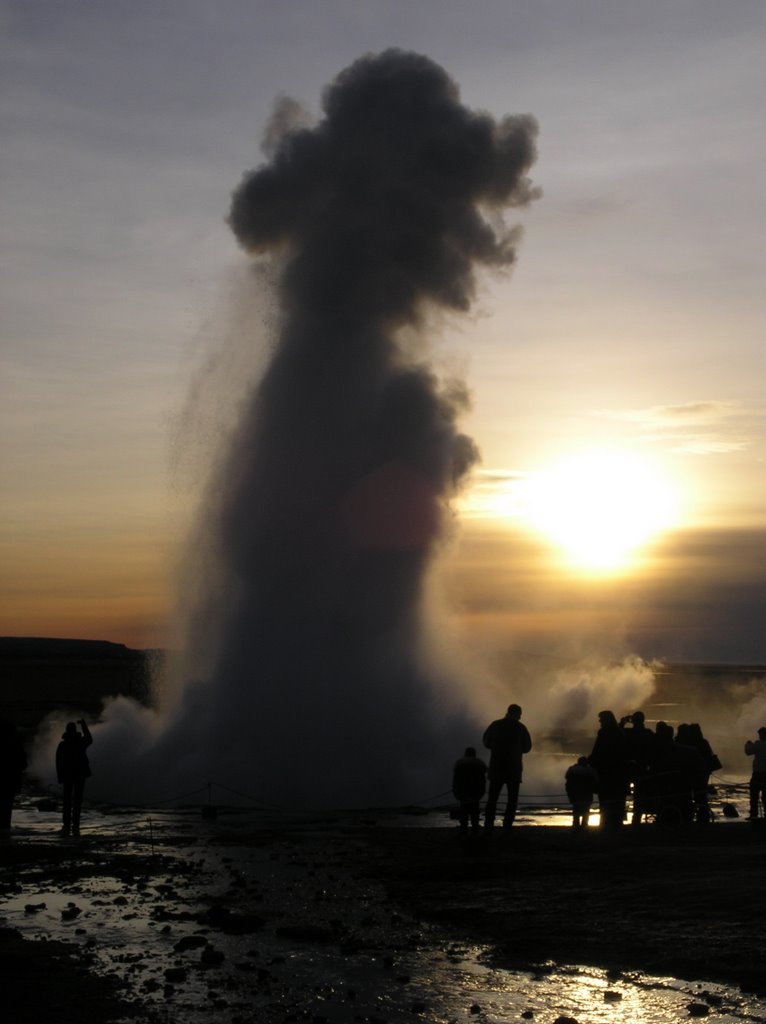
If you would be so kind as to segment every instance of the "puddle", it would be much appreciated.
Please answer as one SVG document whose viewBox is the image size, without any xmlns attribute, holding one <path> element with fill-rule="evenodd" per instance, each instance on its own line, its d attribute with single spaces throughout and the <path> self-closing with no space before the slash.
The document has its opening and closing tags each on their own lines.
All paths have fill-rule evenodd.
<svg viewBox="0 0 766 1024">
<path fill-rule="evenodd" d="M 454 932 L 412 920 L 387 900 L 381 887 L 353 873 L 362 848 L 341 819 L 333 819 L 331 836 L 325 826 L 309 818 L 255 846 L 236 840 L 254 827 L 253 816 L 235 815 L 222 822 L 201 820 L 199 811 L 155 813 L 138 810 L 101 816 L 90 810 L 80 840 L 62 839 L 56 832 L 56 819 L 22 808 L 12 843 L 58 846 L 60 853 L 54 870 L 48 861 L 26 863 L 14 876 L 15 890 L 0 902 L 0 922 L 36 940 L 59 939 L 90 949 L 98 970 L 123 979 L 136 1000 L 155 1009 L 163 1018 L 208 1024 L 267 1024 L 295 1020 L 349 1024 L 425 1020 L 439 1024 L 458 1021 L 503 1022 L 527 1018 L 550 1024 L 565 1016 L 583 1024 L 659 1024 L 704 1013 L 711 1022 L 766 1022 L 766 1002 L 725 986 L 629 973 L 616 974 L 574 965 L 547 965 L 534 974 L 500 968 L 489 947 L 456 944 Z"/>
</svg>

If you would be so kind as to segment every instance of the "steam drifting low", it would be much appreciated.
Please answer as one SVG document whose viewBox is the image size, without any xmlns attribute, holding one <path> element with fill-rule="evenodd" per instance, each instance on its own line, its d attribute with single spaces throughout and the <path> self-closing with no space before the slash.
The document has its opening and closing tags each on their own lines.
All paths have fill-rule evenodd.
<svg viewBox="0 0 766 1024">
<path fill-rule="evenodd" d="M 447 714 L 420 642 L 425 573 L 442 529 L 445 505 L 477 457 L 475 445 L 456 425 L 467 398 L 461 385 L 443 381 L 415 355 L 412 340 L 433 307 L 467 312 L 473 297 L 477 266 L 509 267 L 514 261 L 516 232 L 505 227 L 501 214 L 536 197 L 526 175 L 535 157 L 536 122 L 529 116 L 494 118 L 461 105 L 457 86 L 443 69 L 424 56 L 394 50 L 362 58 L 343 71 L 323 94 L 321 119 L 310 127 L 294 102 L 281 100 L 268 126 L 264 144 L 266 163 L 246 175 L 234 193 L 228 223 L 247 253 L 280 268 L 278 335 L 270 364 L 245 403 L 227 452 L 212 473 L 200 527 L 193 540 L 194 585 L 181 668 L 183 687 L 152 737 L 146 734 L 141 762 L 169 787 L 213 779 L 230 782 L 277 804 L 334 806 L 407 800 L 444 788 L 446 765 L 465 743 L 465 731 Z"/>
</svg>

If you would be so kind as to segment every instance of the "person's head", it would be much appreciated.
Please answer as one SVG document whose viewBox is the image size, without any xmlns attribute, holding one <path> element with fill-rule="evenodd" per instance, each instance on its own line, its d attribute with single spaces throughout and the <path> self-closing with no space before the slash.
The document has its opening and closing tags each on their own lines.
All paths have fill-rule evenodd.
<svg viewBox="0 0 766 1024">
<path fill-rule="evenodd" d="M 614 713 L 610 710 L 603 710 L 598 714 L 598 718 L 601 728 L 617 728 L 618 724 Z"/>
<path fill-rule="evenodd" d="M 577 764 L 583 766 L 587 765 L 588 764 L 588 760 L 586 756 L 585 755 L 581 755 L 577 760 Z"/>
<path fill-rule="evenodd" d="M 470 758 L 476 758 L 476 751 L 474 747 L 469 746 L 465 748 L 465 752 L 464 756 Z"/>
<path fill-rule="evenodd" d="M 639 710 L 634 712 L 631 717 L 632 722 L 634 726 L 643 727 L 645 722 L 645 716 L 643 712 Z"/>
<path fill-rule="evenodd" d="M 658 739 L 664 741 L 668 741 L 673 739 L 673 727 L 663 721 L 657 721 L 655 728 L 655 733 Z"/>
<path fill-rule="evenodd" d="M 63 735 L 63 739 L 70 739 L 77 735 L 77 727 L 75 722 L 68 722 L 66 725 L 64 734 Z"/>
<path fill-rule="evenodd" d="M 510 704 L 507 710 L 506 717 L 514 721 L 520 720 L 522 712 L 522 708 L 517 704 Z"/>
<path fill-rule="evenodd" d="M 760 727 L 758 730 L 758 734 L 760 739 L 766 739 L 766 727 Z"/>
</svg>

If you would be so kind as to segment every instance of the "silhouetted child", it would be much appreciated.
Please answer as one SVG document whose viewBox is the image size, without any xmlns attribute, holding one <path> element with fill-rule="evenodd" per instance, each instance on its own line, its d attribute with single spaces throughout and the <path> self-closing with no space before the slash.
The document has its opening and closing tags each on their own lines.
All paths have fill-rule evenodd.
<svg viewBox="0 0 766 1024">
<path fill-rule="evenodd" d="M 597 772 L 589 763 L 587 757 L 581 755 L 576 763 L 570 766 L 565 773 L 565 789 L 572 806 L 573 819 L 572 823 L 574 828 L 587 827 L 589 820 L 590 811 L 599 780 Z"/>
<path fill-rule="evenodd" d="M 471 829 L 474 834 L 479 832 L 480 801 L 486 790 L 487 767 L 484 761 L 477 757 L 475 748 L 467 746 L 464 756 L 457 760 L 454 766 L 452 792 L 460 804 L 459 813 L 460 831 L 467 834 L 470 819 Z"/>
<path fill-rule="evenodd" d="M 92 743 L 92 737 L 85 721 L 80 719 L 79 724 L 83 734 L 78 733 L 76 722 L 69 722 L 56 751 L 56 767 L 58 780 L 63 786 L 63 813 L 62 834 L 69 834 L 70 830 L 75 835 L 79 834 L 80 816 L 85 780 L 91 773 L 86 750 Z"/>
</svg>

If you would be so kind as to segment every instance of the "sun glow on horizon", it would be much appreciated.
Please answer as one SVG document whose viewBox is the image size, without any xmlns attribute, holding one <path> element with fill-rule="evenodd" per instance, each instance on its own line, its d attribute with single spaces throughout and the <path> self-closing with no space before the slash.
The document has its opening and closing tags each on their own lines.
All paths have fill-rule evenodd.
<svg viewBox="0 0 766 1024">
<path fill-rule="evenodd" d="M 522 520 L 562 550 L 567 561 L 578 569 L 596 574 L 626 570 L 630 566 L 638 550 L 660 532 L 676 524 L 678 520 L 678 496 L 675 488 L 655 466 L 635 455 L 616 453 L 590 453 L 571 457 L 525 480 Z"/>
</svg>

